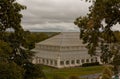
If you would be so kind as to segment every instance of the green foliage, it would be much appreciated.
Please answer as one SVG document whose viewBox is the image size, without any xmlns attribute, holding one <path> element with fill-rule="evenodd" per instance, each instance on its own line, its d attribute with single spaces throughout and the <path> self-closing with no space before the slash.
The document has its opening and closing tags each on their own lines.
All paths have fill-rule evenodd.
<svg viewBox="0 0 120 79">
<path fill-rule="evenodd" d="M 46 33 L 42 33 L 41 31 L 41 33 L 37 33 L 33 32 L 31 33 L 28 31 L 26 31 L 24 35 L 25 37 L 25 41 L 23 41 L 27 43 L 23 43 L 23 46 L 29 49 L 33 49 L 35 47 L 35 43 L 42 41 L 48 38 L 49 37 Z"/>
<path fill-rule="evenodd" d="M 12 49 L 9 44 L 1 40 L 0 41 L 0 60 L 4 59 L 10 57 L 8 56 L 12 53 Z"/>
<path fill-rule="evenodd" d="M 22 44 L 24 47 L 30 50 L 34 48 L 35 48 L 35 43 L 37 43 L 44 40 L 49 38 L 59 33 L 55 32 L 33 32 L 25 31 L 24 35 L 25 39 Z"/>
<path fill-rule="evenodd" d="M 26 63 L 26 65 L 24 65 L 25 73 L 24 79 L 32 79 L 45 78 L 44 74 L 41 70 L 41 67 L 39 65 L 35 65 L 31 63 Z"/>
<path fill-rule="evenodd" d="M 0 79 L 23 79 L 24 69 L 23 69 L 19 66 L 13 62 L 7 63 L 9 62 L 0 62 Z"/>
<path fill-rule="evenodd" d="M 120 36 L 118 31 L 114 32 L 112 29 L 117 23 L 120 24 L 120 9 L 119 11 L 120 5 L 120 0 L 88 0 L 86 1 L 91 1 L 93 5 L 90 7 L 89 8 L 90 13 L 86 14 L 88 15 L 84 17 L 80 17 L 76 19 L 74 23 L 80 28 L 81 35 L 81 39 L 85 40 L 84 41 L 83 43 L 87 43 L 87 46 L 85 46 L 89 49 L 88 52 L 91 55 L 96 55 L 96 50 L 98 47 L 101 51 L 100 50 L 101 55 L 101 59 L 103 62 L 104 63 L 114 63 L 113 65 L 115 65 L 115 63 L 117 63 L 117 65 L 120 63 L 116 62 L 114 62 L 119 59 L 120 54 L 118 53 L 120 53 L 119 49 L 120 41 Z"/>
<path fill-rule="evenodd" d="M 14 0 L 0 0 L 0 17 L 1 15 L 0 20 L 0 32 L 4 32 L 5 30 L 9 28 L 13 28 L 16 33 L 17 31 L 17 33 L 22 29 L 20 24 L 22 16 L 23 15 L 19 13 L 20 11 L 26 8 L 26 7 L 21 5 Z"/>
<path fill-rule="evenodd" d="M 26 33 L 23 28 L 22 29 L 21 22 L 22 14 L 20 12 L 21 10 L 26 9 L 26 7 L 20 4 L 14 0 L 0 0 L 0 79 L 25 79 L 25 75 L 30 76 L 30 74 L 25 74 L 31 69 L 27 69 L 32 67 L 33 68 L 31 72 L 31 77 L 35 79 L 42 76 L 39 76 L 41 75 L 42 75 L 40 72 L 43 72 L 36 68 L 37 67 L 39 66 L 33 65 L 31 62 L 31 67 L 24 67 L 27 66 L 27 63 L 30 63 L 30 59 L 32 58 L 33 54 L 27 47 L 28 44 L 27 43 L 25 35 Z M 8 31 L 6 30 L 10 30 L 10 32 Z M 39 75 L 37 74 L 39 73 L 41 74 Z"/>
</svg>

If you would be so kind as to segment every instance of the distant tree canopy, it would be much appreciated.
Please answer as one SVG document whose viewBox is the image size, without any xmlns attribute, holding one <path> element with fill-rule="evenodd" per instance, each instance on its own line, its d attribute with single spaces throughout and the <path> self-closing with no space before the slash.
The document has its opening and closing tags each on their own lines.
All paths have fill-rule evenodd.
<svg viewBox="0 0 120 79">
<path fill-rule="evenodd" d="M 24 30 L 21 25 L 21 21 L 22 15 L 20 12 L 22 10 L 26 9 L 26 7 L 20 4 L 14 0 L 0 0 L 0 79 L 31 79 L 36 79 L 42 77 L 40 74 L 43 72 L 41 70 L 36 68 L 36 67 L 39 67 L 31 63 L 30 60 L 32 57 L 33 56 L 33 52 L 30 51 L 29 47 L 27 47 L 28 41 L 26 41 L 27 37 L 25 37 L 26 32 Z M 10 32 L 8 32 L 8 30 L 13 30 Z M 29 68 L 32 68 L 32 70 L 31 72 Z M 29 74 L 30 72 L 32 74 Z M 40 73 L 39 75 L 37 74 Z M 27 73 L 28 71 L 29 73 Z"/>
<path fill-rule="evenodd" d="M 40 33 L 34 32 L 25 31 L 24 37 L 25 35 L 25 41 L 23 41 L 27 43 L 23 43 L 23 45 L 25 48 L 32 49 L 35 47 L 35 43 L 37 43 L 46 39 L 50 37 L 45 33 L 43 32 Z"/>
<path fill-rule="evenodd" d="M 24 42 L 23 45 L 24 47 L 30 49 L 28 50 L 35 48 L 35 43 L 37 43 L 49 38 L 59 33 L 55 32 L 33 32 L 25 31 L 24 35 L 25 37 L 25 42 L 24 40 L 25 44 Z"/>
<path fill-rule="evenodd" d="M 86 14 L 88 15 L 84 17 L 80 17 L 76 19 L 74 23 L 80 28 L 80 32 L 81 32 L 80 38 L 84 40 L 84 43 L 87 43 L 87 47 L 89 50 L 89 54 L 94 55 L 96 55 L 96 49 L 99 48 L 101 49 L 100 54 L 101 52 L 101 58 L 104 63 L 112 63 L 114 65 L 119 65 L 120 63 L 119 64 L 120 58 L 120 49 L 119 51 L 120 45 L 120 35 L 119 31 L 114 32 L 112 28 L 115 26 L 113 25 L 120 24 L 120 0 L 87 0 L 85 1 L 89 1 L 93 4 L 89 8 L 90 13 Z"/>
</svg>

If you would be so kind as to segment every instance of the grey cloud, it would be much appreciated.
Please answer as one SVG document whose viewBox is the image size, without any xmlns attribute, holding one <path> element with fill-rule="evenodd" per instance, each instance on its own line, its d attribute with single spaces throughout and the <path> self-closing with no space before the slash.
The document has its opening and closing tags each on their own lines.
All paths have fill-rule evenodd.
<svg viewBox="0 0 120 79">
<path fill-rule="evenodd" d="M 23 28 L 33 30 L 37 28 L 38 29 L 51 29 L 58 30 L 56 29 L 63 30 L 67 30 L 65 31 L 72 30 L 77 30 L 79 29 L 74 27 L 76 27 L 73 23 L 74 19 L 80 16 L 85 16 L 87 14 L 88 10 L 88 8 L 91 4 L 92 3 L 87 3 L 83 1 L 79 0 L 18 0 L 18 2 L 20 2 L 22 4 L 27 6 L 27 10 L 23 11 L 22 12 L 22 13 L 24 16 L 22 20 L 22 22 Z"/>
<path fill-rule="evenodd" d="M 42 31 L 45 30 L 49 31 L 47 30 L 51 31 L 52 31 L 52 30 L 61 32 L 62 31 L 79 31 L 79 28 L 72 23 L 45 23 L 43 24 L 33 24 L 35 25 L 28 24 L 30 25 L 26 24 L 24 24 L 28 27 L 24 27 L 24 29 L 28 29 L 26 28 L 29 27 L 29 30 L 35 30 L 40 31 L 38 30 Z"/>
<path fill-rule="evenodd" d="M 114 30 L 116 30 L 120 31 L 120 24 L 118 23 L 112 27 L 112 30 L 116 31 Z"/>
</svg>

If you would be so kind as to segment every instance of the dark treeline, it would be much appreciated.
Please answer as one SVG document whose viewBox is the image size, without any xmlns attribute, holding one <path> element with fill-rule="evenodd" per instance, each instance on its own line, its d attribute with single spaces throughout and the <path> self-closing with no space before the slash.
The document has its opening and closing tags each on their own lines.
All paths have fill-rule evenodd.
<svg viewBox="0 0 120 79">
<path fill-rule="evenodd" d="M 22 44 L 25 48 L 29 49 L 29 50 L 34 48 L 35 47 L 35 43 L 37 43 L 49 38 L 55 35 L 59 34 L 59 32 L 34 32 L 24 31 L 24 39 L 25 39 Z M 9 36 L 13 33 L 11 32 L 5 32 L 5 34 L 6 38 L 5 36 L 6 40 L 9 40 Z M 25 41 L 25 45 L 24 43 Z"/>
</svg>

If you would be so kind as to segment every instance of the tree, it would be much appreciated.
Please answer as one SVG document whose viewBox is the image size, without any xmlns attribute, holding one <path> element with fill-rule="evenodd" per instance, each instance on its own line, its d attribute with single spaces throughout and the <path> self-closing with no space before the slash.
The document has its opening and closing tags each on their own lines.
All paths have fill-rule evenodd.
<svg viewBox="0 0 120 79">
<path fill-rule="evenodd" d="M 24 79 L 35 79 L 44 78 L 45 79 L 46 78 L 44 74 L 41 70 L 41 66 L 32 64 L 28 62 L 26 66 L 25 64 L 24 68 L 27 70 L 25 70 L 25 74 Z"/>
<path fill-rule="evenodd" d="M 23 79 L 24 69 L 18 66 L 16 63 L 12 62 L 3 62 L 3 60 L 0 64 L 0 79 Z"/>
<path fill-rule="evenodd" d="M 119 49 L 120 43 L 120 39 L 119 41 L 117 36 L 116 38 L 116 35 L 112 29 L 118 22 L 119 25 L 120 21 L 120 0 L 86 0 L 92 2 L 93 5 L 89 8 L 90 13 L 88 13 L 88 15 L 84 17 L 80 17 L 76 19 L 74 23 L 80 28 L 80 33 L 81 31 L 80 38 L 84 40 L 83 44 L 84 43 L 87 43 L 87 48 L 89 49 L 88 51 L 90 55 L 96 55 L 97 53 L 96 49 L 100 48 L 98 49 L 102 50 L 100 51 L 101 55 L 101 60 L 105 63 L 113 63 L 114 66 L 118 65 L 120 63 L 114 61 L 117 60 L 119 61 L 120 57 L 119 59 L 120 53 Z"/>
<path fill-rule="evenodd" d="M 4 60 L 9 57 L 9 56 L 12 52 L 12 48 L 5 42 L 1 40 L 0 41 L 0 60 Z"/>
<path fill-rule="evenodd" d="M 29 49 L 31 49 L 35 48 L 35 43 L 42 41 L 48 38 L 48 35 L 44 33 L 42 33 L 32 32 L 32 33 L 28 31 L 25 31 L 25 35 L 24 33 L 25 37 L 25 41 L 23 41 L 27 43 L 23 43 L 23 46 Z"/>
<path fill-rule="evenodd" d="M 23 79 L 26 75 L 30 75 L 25 73 L 25 71 L 26 73 L 28 69 L 25 69 L 28 67 L 29 69 L 28 64 L 31 63 L 32 65 L 30 66 L 33 66 L 33 70 L 30 72 L 35 74 L 31 76 L 33 77 L 36 76 L 34 79 L 39 76 L 40 78 L 39 74 L 38 76 L 33 72 L 38 72 L 37 74 L 41 72 L 42 71 L 40 71 L 36 69 L 36 65 L 35 65 L 30 62 L 31 57 L 32 59 L 33 53 L 34 52 L 29 52 L 31 51 L 23 46 L 26 44 L 25 37 L 25 32 L 21 25 L 21 21 L 22 15 L 20 12 L 22 10 L 26 9 L 26 6 L 24 6 L 20 4 L 14 0 L 0 0 L 0 62 L 2 62 L 0 66 L 0 77 L 1 75 L 0 79 L 8 79 L 9 76 L 9 79 Z M 7 73 L 9 72 L 9 74 L 5 74 Z M 4 67 L 5 69 L 5 70 L 3 69 Z M 4 71 L 5 73 L 2 72 Z"/>
</svg>

